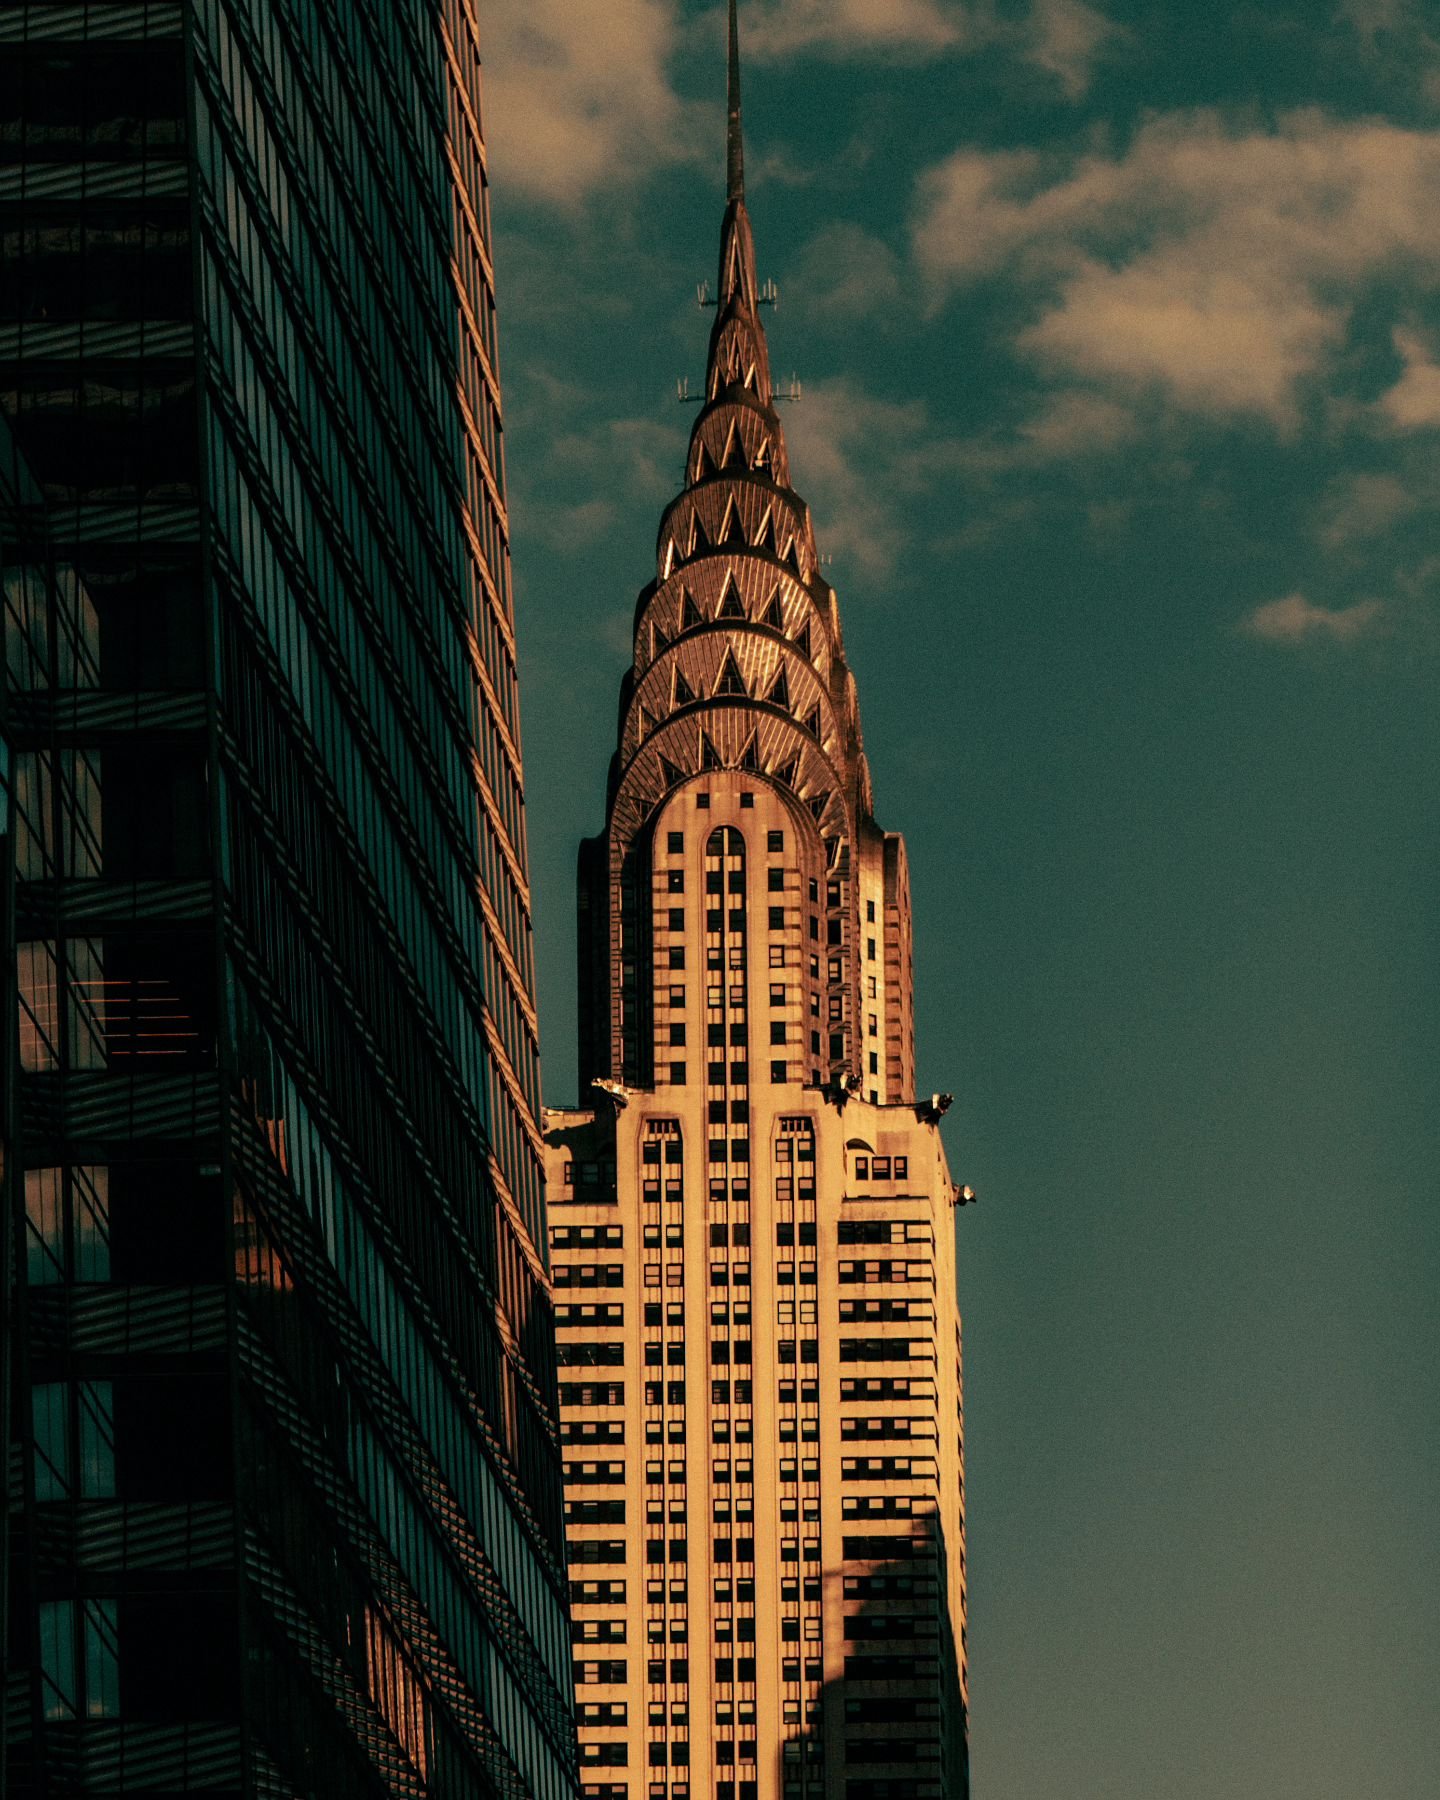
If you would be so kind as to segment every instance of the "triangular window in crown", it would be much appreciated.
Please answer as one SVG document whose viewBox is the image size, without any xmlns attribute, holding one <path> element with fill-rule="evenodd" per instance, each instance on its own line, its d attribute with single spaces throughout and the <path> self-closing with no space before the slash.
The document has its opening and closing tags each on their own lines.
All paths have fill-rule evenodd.
<svg viewBox="0 0 1440 1800">
<path fill-rule="evenodd" d="M 690 545 L 690 552 L 692 556 L 702 552 L 710 547 L 710 540 L 702 522 L 697 508 L 692 514 L 692 525 Z"/>
<path fill-rule="evenodd" d="M 724 696 L 744 697 L 747 691 L 739 670 L 733 651 L 727 653 L 714 693 L 717 697 Z"/>
<path fill-rule="evenodd" d="M 769 704 L 788 710 L 790 706 L 790 696 L 786 671 L 782 665 L 766 697 Z"/>
<path fill-rule="evenodd" d="M 676 667 L 674 678 L 673 705 L 677 708 L 694 702 L 695 694 L 682 672 Z"/>
<path fill-rule="evenodd" d="M 681 630 L 685 631 L 701 625 L 705 622 L 688 587 L 682 590 Z"/>
<path fill-rule="evenodd" d="M 798 758 L 793 758 L 775 769 L 774 777 L 783 784 L 792 788 L 795 786 L 798 769 Z"/>
<path fill-rule="evenodd" d="M 777 631 L 783 631 L 784 626 L 779 583 L 773 591 L 760 620 L 760 624 Z"/>
<path fill-rule="evenodd" d="M 707 733 L 701 732 L 701 771 L 718 770 L 724 766 Z"/>
<path fill-rule="evenodd" d="M 783 559 L 794 571 L 798 576 L 802 574 L 799 552 L 799 542 L 798 535 L 791 538 L 783 554 Z"/>
<path fill-rule="evenodd" d="M 749 465 L 745 453 L 744 446 L 736 425 L 732 423 L 729 430 L 721 465 L 722 470 L 727 472 L 748 470 Z"/>
<path fill-rule="evenodd" d="M 716 473 L 715 464 L 705 443 L 702 438 L 697 444 L 693 468 L 693 480 L 698 481 Z"/>
<path fill-rule="evenodd" d="M 732 238 L 725 276 L 724 291 L 721 297 L 722 303 L 732 297 L 741 284 L 740 250 L 738 240 Z"/>
<path fill-rule="evenodd" d="M 829 791 L 827 791 L 811 798 L 808 803 L 810 809 L 817 822 L 821 819 L 831 797 Z"/>
<path fill-rule="evenodd" d="M 819 705 L 815 704 L 805 717 L 803 723 L 805 730 L 818 740 L 821 735 L 821 715 Z"/>
<path fill-rule="evenodd" d="M 672 788 L 681 784 L 688 778 L 686 774 L 667 759 L 661 756 L 660 761 L 662 776 L 667 788 Z"/>
<path fill-rule="evenodd" d="M 745 620 L 747 616 L 732 574 L 727 573 L 720 603 L 716 616 L 718 620 L 734 619 Z"/>
<path fill-rule="evenodd" d="M 757 746 L 756 736 L 752 733 L 741 754 L 738 765 L 742 770 L 759 773 L 760 769 Z"/>
<path fill-rule="evenodd" d="M 655 714 L 645 707 L 640 708 L 640 727 L 639 736 L 642 741 L 657 729 L 659 722 Z"/>
<path fill-rule="evenodd" d="M 720 546 L 728 548 L 747 548 L 748 545 L 738 507 L 732 497 L 727 503 L 719 538 Z"/>
<path fill-rule="evenodd" d="M 773 555 L 776 553 L 776 543 L 773 519 L 770 509 L 767 509 L 755 542 L 755 548 Z"/>
<path fill-rule="evenodd" d="M 669 645 L 671 640 L 657 625 L 652 624 L 650 628 L 651 644 L 651 661 L 655 660 Z"/>
<path fill-rule="evenodd" d="M 810 623 L 808 618 L 794 640 L 797 649 L 807 658 L 811 656 L 811 638 Z"/>
</svg>

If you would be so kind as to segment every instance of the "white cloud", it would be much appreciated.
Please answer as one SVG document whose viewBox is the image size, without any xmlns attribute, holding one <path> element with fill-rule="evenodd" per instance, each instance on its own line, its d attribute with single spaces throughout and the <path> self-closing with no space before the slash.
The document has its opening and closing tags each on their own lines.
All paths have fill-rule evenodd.
<svg viewBox="0 0 1440 1800">
<path fill-rule="evenodd" d="M 901 494 L 913 489 L 915 457 L 929 436 L 925 412 L 921 402 L 893 403 L 866 394 L 847 378 L 806 385 L 802 402 L 791 410 L 785 422 L 793 482 L 812 505 L 820 554 L 835 554 L 869 580 L 881 581 L 894 571 L 908 538 L 901 507 Z"/>
<path fill-rule="evenodd" d="M 1045 460 L 1026 445 L 979 442 L 945 434 L 930 417 L 923 400 L 891 401 L 866 392 L 847 376 L 805 385 L 801 404 L 788 410 L 785 421 L 793 483 L 813 507 L 818 548 L 874 584 L 891 578 L 916 541 L 913 509 L 943 490 L 950 505 L 959 505 L 958 484 L 976 484 L 983 492 L 1001 470 Z M 1001 509 L 988 502 L 986 516 L 966 520 L 965 529 L 992 529 Z"/>
<path fill-rule="evenodd" d="M 1429 28 L 1434 22 L 1433 9 L 1426 0 L 1340 0 L 1335 16 L 1336 23 L 1352 31 L 1364 55 L 1397 66 L 1407 63 L 1412 74 L 1419 70 L 1423 78 L 1425 60 L 1440 53 L 1440 44 Z"/>
<path fill-rule="evenodd" d="M 716 133 L 691 130 L 687 109 L 669 84 L 668 67 L 679 36 L 673 0 L 604 0 L 604 4 L 577 5 L 574 0 L 488 0 L 483 17 L 484 74 L 487 142 L 502 186 L 548 202 L 574 207 L 598 189 L 642 179 L 659 167 L 696 156 L 699 143 L 711 155 Z"/>
<path fill-rule="evenodd" d="M 670 71 L 682 54 L 713 53 L 724 9 L 714 8 L 692 28 L 682 24 L 679 0 L 487 0 L 483 22 L 486 136 L 498 178 L 507 191 L 572 209 L 603 189 L 638 184 L 661 167 L 718 155 L 723 64 L 716 55 L 712 101 L 686 101 L 677 92 Z M 1001 45 L 1054 78 L 1072 99 L 1085 93 L 1094 62 L 1122 32 L 1084 0 L 1033 0 L 1027 14 L 1012 23 L 998 20 L 992 0 L 752 0 L 742 8 L 743 51 L 747 60 L 773 60 L 808 52 L 835 57 L 925 58 Z M 805 178 L 776 152 L 770 174 L 781 180 Z"/>
<path fill-rule="evenodd" d="M 1238 628 L 1242 633 L 1277 645 L 1290 646 L 1319 642 L 1342 644 L 1352 642 L 1378 625 L 1385 611 L 1382 601 L 1369 599 L 1338 609 L 1331 609 L 1312 603 L 1298 591 L 1257 607 L 1241 621 Z"/>
<path fill-rule="evenodd" d="M 1337 22 L 1353 30 L 1367 50 L 1374 51 L 1382 37 L 1393 36 L 1411 23 L 1413 11 L 1411 0 L 1339 0 L 1335 14 Z"/>
<path fill-rule="evenodd" d="M 997 428 L 969 438 L 933 436 L 915 450 L 918 466 L 961 477 L 984 488 L 1019 472 L 1042 470 L 1058 462 L 1072 463 L 1072 472 L 1082 476 L 1102 458 L 1135 438 L 1141 422 L 1131 410 L 1104 395 L 1082 389 L 1062 389 L 1041 398 L 1037 408 L 1012 427 Z"/>
<path fill-rule="evenodd" d="M 1440 272 L 1440 132 L 1412 131 L 1379 122 L 1341 122 L 1312 111 L 1288 115 L 1272 130 L 1233 127 L 1209 111 L 1151 119 L 1120 154 L 1089 152 L 1053 164 L 1028 151 L 991 154 L 963 149 L 922 178 L 914 237 L 916 257 L 938 293 L 1000 273 L 1018 280 L 1032 295 L 1028 322 L 1017 335 L 1022 348 L 1051 366 L 1120 388 L 1158 390 L 1179 406 L 1201 413 L 1257 415 L 1293 427 L 1301 385 L 1324 370 L 1346 333 L 1351 304 L 1364 283 L 1397 274 L 1432 282 Z"/>
<path fill-rule="evenodd" d="M 971 9 L 952 0 L 766 0 L 742 8 L 741 28 L 745 55 L 763 59 L 776 58 L 810 50 L 836 55 L 881 51 L 933 54 L 959 47 L 971 40 Z"/>
<path fill-rule="evenodd" d="M 839 222 L 822 228 L 799 252 L 785 285 L 792 290 L 797 304 L 809 315 L 832 319 L 858 318 L 895 307 L 901 302 L 903 291 L 899 258 L 884 242 L 853 223 Z"/>
<path fill-rule="evenodd" d="M 1077 468 L 1125 443 L 1138 428 L 1130 413 L 1105 397 L 1078 390 L 1054 396 L 1012 432 L 967 438 L 945 433 L 929 415 L 923 400 L 897 402 L 875 397 L 844 377 L 805 386 L 802 403 L 789 412 L 785 422 L 794 485 L 813 505 L 818 548 L 871 582 L 885 581 L 897 571 L 914 539 L 913 509 L 943 492 L 957 522 L 944 544 L 951 549 L 1006 530 L 1034 512 L 1038 497 L 1008 479 L 1016 473 L 1043 469 L 1063 459 Z"/>
<path fill-rule="evenodd" d="M 1057 79 L 1069 99 L 1081 99 L 1089 88 L 1096 63 L 1115 42 L 1125 35 L 1110 19 L 1080 0 L 1034 0 L 1028 28 L 1028 60 Z"/>
<path fill-rule="evenodd" d="M 1084 0 L 1033 0 L 1026 14 L 1002 20 L 991 0 L 797 0 L 756 0 L 742 9 L 741 26 L 745 55 L 769 60 L 807 51 L 839 58 L 880 54 L 917 58 L 958 52 L 971 53 L 998 45 L 1056 80 L 1070 99 L 1078 99 L 1087 91 L 1095 64 L 1124 32 Z"/>
<path fill-rule="evenodd" d="M 610 534 L 617 523 L 617 509 L 611 501 L 596 497 L 575 504 L 550 507 L 535 504 L 528 508 L 533 530 L 554 548 L 572 554 L 587 548 Z"/>
<path fill-rule="evenodd" d="M 1412 330 L 1397 326 L 1393 334 L 1393 342 L 1404 363 L 1402 377 L 1378 400 L 1379 410 L 1394 427 L 1402 431 L 1440 427 L 1440 364 L 1436 363 L 1427 342 Z"/>
<path fill-rule="evenodd" d="M 1378 537 L 1399 521 L 1419 509 L 1424 502 L 1422 496 L 1391 472 L 1365 472 L 1342 478 L 1334 484 L 1324 503 L 1318 535 L 1321 543 L 1331 550 Z"/>
<path fill-rule="evenodd" d="M 1021 444 L 1029 450 L 1031 460 L 1045 461 L 1112 450 L 1133 437 L 1137 428 L 1134 413 L 1114 400 L 1087 390 L 1063 390 L 1053 395 L 1039 413 L 1019 425 L 1017 434 Z"/>
<path fill-rule="evenodd" d="M 611 419 L 554 437 L 546 451 L 551 464 L 573 480 L 592 480 L 603 486 L 606 495 L 638 501 L 664 502 L 683 485 L 686 438 L 683 430 L 648 417 Z"/>
<path fill-rule="evenodd" d="M 646 417 L 582 421 L 546 436 L 543 470 L 532 463 L 527 482 L 512 481 L 512 514 L 526 532 L 564 554 L 578 555 L 601 539 L 618 532 L 631 533 L 638 522 L 652 521 L 656 512 L 681 486 L 684 474 L 685 435 L 681 429 Z M 587 399 L 583 392 L 533 369 L 525 376 L 532 386 L 553 397 L 557 409 L 576 408 Z"/>
</svg>

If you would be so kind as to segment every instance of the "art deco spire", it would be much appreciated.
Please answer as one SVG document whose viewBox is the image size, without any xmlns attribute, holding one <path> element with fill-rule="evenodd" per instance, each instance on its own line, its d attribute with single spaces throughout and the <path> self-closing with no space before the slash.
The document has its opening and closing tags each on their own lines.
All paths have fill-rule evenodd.
<svg viewBox="0 0 1440 1800">
<path fill-rule="evenodd" d="M 743 144 L 741 113 L 739 48 L 736 0 L 730 0 L 728 26 L 729 44 L 727 104 L 727 197 L 729 201 L 744 201 Z"/>
<path fill-rule="evenodd" d="M 743 177 L 735 6 L 730 4 L 725 208 L 707 369 L 680 490 L 660 519 L 655 577 L 638 597 L 604 832 L 582 846 L 580 868 L 580 1106 L 547 1111 L 547 1170 L 566 1456 L 567 1512 L 577 1645 L 629 1645 L 579 1664 L 581 1769 L 646 1771 L 652 1794 L 854 1800 L 857 1794 L 966 1796 L 962 1422 L 952 1185 L 937 1124 L 945 1103 L 916 1099 L 912 1045 L 910 904 L 903 840 L 877 826 L 834 593 L 821 576 L 809 511 L 794 489 L 770 369 Z"/>
<path fill-rule="evenodd" d="M 806 1081 L 868 1083 L 868 1058 L 855 1023 L 875 1003 L 874 974 L 862 974 L 867 934 L 858 929 L 861 865 L 887 866 L 892 902 L 904 884 L 903 846 L 876 828 L 853 679 L 846 664 L 835 595 L 821 576 L 809 509 L 793 488 L 761 317 L 754 244 L 744 191 L 736 8 L 729 8 L 727 194 L 703 400 L 690 437 L 683 489 L 662 516 L 657 545 L 657 577 L 638 597 L 633 663 L 622 693 L 620 745 L 612 769 L 603 878 L 592 851 L 582 883 L 582 1061 L 582 1081 L 599 1072 L 646 1080 L 655 1060 L 646 1001 L 626 1002 L 627 979 L 643 995 L 650 987 L 640 946 L 628 971 L 621 943 L 621 891 L 646 855 L 658 809 L 680 786 L 713 771 L 739 771 L 780 791 L 813 845 L 814 886 L 843 898 L 850 920 L 831 938 L 844 952 L 824 958 L 818 982 L 821 1016 L 839 1021 L 803 1071 Z M 893 1098 L 911 1081 L 909 968 L 893 973 L 885 1003 L 891 1040 L 879 1091 Z"/>
</svg>

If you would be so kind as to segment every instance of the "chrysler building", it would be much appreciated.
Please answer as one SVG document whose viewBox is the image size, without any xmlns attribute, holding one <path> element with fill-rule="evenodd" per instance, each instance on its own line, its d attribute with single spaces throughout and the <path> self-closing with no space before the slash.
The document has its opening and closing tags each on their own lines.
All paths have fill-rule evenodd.
<svg viewBox="0 0 1440 1800">
<path fill-rule="evenodd" d="M 583 845 L 579 865 L 580 1107 L 546 1111 L 548 1217 L 557 1324 L 568 1552 L 583 1790 L 589 1800 L 958 1800 L 967 1792 L 962 1392 L 953 1187 L 937 1123 L 948 1098 L 915 1094 L 910 897 L 904 840 L 879 825 L 835 593 L 823 578 L 808 508 L 796 491 L 775 401 L 744 184 L 734 0 L 730 9 L 727 191 L 707 373 L 679 493 L 660 518 L 655 577 L 640 593 L 602 834 Z"/>
</svg>

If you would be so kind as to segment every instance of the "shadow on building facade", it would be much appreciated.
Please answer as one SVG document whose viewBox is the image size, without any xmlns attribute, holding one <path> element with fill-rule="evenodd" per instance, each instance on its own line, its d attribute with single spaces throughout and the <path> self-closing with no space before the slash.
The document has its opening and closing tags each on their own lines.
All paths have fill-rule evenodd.
<svg viewBox="0 0 1440 1800">
<path fill-rule="evenodd" d="M 836 1620 L 843 1635 L 843 1675 L 826 1683 L 807 1728 L 784 1744 L 776 1774 L 776 1794 L 793 1800 L 969 1800 L 966 1703 L 960 1676 L 961 1645 L 955 1644 L 946 1599 L 951 1572 L 943 1525 L 934 1514 L 916 1522 L 911 1536 L 846 1536 L 844 1566 L 826 1572 L 825 1617 Z"/>
</svg>

